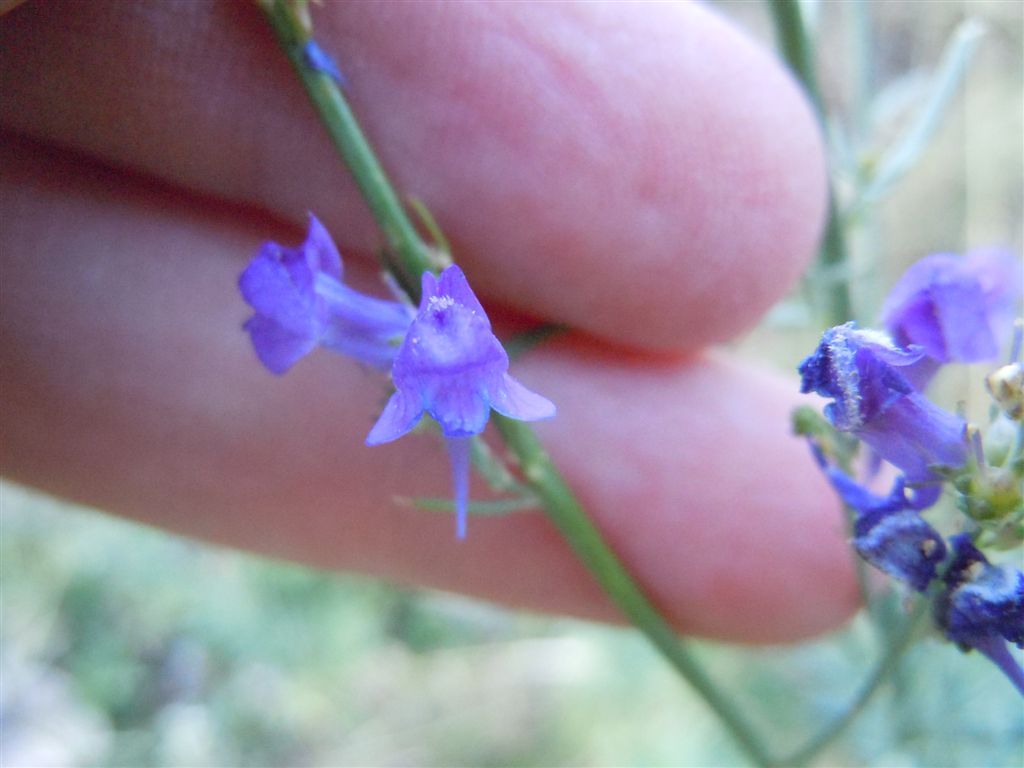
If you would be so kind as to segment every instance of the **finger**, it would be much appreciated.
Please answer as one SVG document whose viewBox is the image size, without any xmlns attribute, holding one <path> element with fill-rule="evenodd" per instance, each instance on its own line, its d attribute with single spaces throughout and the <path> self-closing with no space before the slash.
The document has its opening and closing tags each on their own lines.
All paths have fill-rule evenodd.
<svg viewBox="0 0 1024 768">
<path fill-rule="evenodd" d="M 809 110 L 781 66 L 711 11 L 697 4 L 417 3 L 330 3 L 313 11 L 323 45 L 337 54 L 351 82 L 350 97 L 400 191 L 423 198 L 456 245 L 457 255 L 483 295 L 524 312 L 562 322 L 623 343 L 666 349 L 690 349 L 730 337 L 753 323 L 793 282 L 813 250 L 823 213 L 824 179 L 820 142 Z M 310 209 L 322 216 L 345 248 L 372 251 L 381 240 L 253 3 L 30 4 L 0 19 L 0 76 L 6 84 L 0 119 L 9 128 L 204 192 L 270 210 L 298 224 Z"/>
<path fill-rule="evenodd" d="M 210 541 L 322 566 L 359 570 L 397 581 L 438 586 L 532 608 L 608 619 L 616 613 L 540 513 L 472 520 L 468 541 L 456 542 L 450 518 L 394 505 L 393 496 L 448 495 L 450 488 L 443 447 L 429 435 L 415 435 L 375 449 L 362 442 L 385 397 L 384 380 L 337 355 L 318 353 L 279 379 L 260 368 L 240 327 L 248 312 L 234 288 L 242 254 L 254 251 L 261 230 L 283 241 L 299 238 L 236 210 L 170 194 L 97 169 L 78 168 L 21 145 L 7 145 L 0 189 L 5 225 L 0 234 L 4 278 L 0 290 L 5 475 L 85 503 Z M 713 357 L 679 362 L 620 358 L 575 340 L 530 354 L 514 371 L 522 381 L 558 402 L 560 416 L 537 429 L 602 530 L 659 606 L 685 631 L 744 640 L 791 640 L 835 625 L 852 609 L 853 591 L 839 517 L 803 446 L 786 435 L 792 382 Z"/>
</svg>

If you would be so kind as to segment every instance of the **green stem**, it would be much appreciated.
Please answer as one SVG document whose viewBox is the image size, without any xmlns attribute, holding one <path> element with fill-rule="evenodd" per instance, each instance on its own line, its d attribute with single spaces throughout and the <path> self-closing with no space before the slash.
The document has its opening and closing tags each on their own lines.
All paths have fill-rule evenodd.
<svg viewBox="0 0 1024 768">
<path fill-rule="evenodd" d="M 759 738 L 734 705 L 723 696 L 605 542 L 547 456 L 531 429 L 526 424 L 495 415 L 497 426 L 547 513 L 611 598 L 707 702 L 752 761 L 761 767 L 773 764 Z M 295 66 L 331 138 L 352 173 L 404 271 L 403 283 L 412 282 L 416 289 L 410 296 L 418 297 L 418 275 L 435 266 L 429 249 L 412 225 L 345 100 L 332 79 L 306 65 L 301 51 L 310 34 L 300 18 L 295 3 L 284 0 L 264 0 L 261 4 L 280 43 Z"/>
<path fill-rule="evenodd" d="M 310 36 L 297 11 L 296 4 L 279 0 L 260 3 L 280 45 L 290 59 L 328 132 L 333 143 L 347 166 L 380 227 L 400 269 L 396 276 L 415 304 L 420 295 L 420 274 L 436 268 L 431 249 L 423 242 L 360 127 L 350 107 L 331 77 L 308 66 L 304 60 L 303 48 Z"/>
<path fill-rule="evenodd" d="M 928 614 L 929 600 L 919 599 L 914 609 L 899 632 L 892 637 L 887 651 L 877 664 L 874 670 L 842 714 L 838 716 L 805 744 L 783 760 L 779 761 L 778 766 L 800 766 L 808 763 L 844 731 L 848 728 L 863 710 L 884 681 L 889 678 L 913 640 L 922 620 Z"/>
<path fill-rule="evenodd" d="M 802 84 L 825 132 L 825 114 L 815 71 L 810 43 L 806 31 L 798 0 L 768 0 L 781 51 L 788 65 Z M 852 310 L 848 277 L 842 272 L 847 260 L 847 251 L 842 222 L 837 208 L 835 192 L 830 181 L 828 217 L 819 257 L 819 267 L 825 283 L 826 320 L 829 325 L 839 325 L 852 318 Z"/>
<path fill-rule="evenodd" d="M 515 335 L 508 340 L 504 345 L 510 360 L 514 360 L 531 349 L 542 343 L 565 333 L 569 330 L 568 326 L 554 323 L 545 323 Z"/>
<path fill-rule="evenodd" d="M 737 742 L 756 765 L 765 766 L 774 764 L 760 739 L 732 702 L 723 696 L 676 634 L 646 597 L 600 534 L 550 460 L 531 429 L 526 424 L 495 414 L 495 422 L 506 443 L 518 458 L 525 478 L 543 504 L 550 518 L 612 600 L 657 648 L 674 668 L 704 699 L 725 725 Z"/>
</svg>

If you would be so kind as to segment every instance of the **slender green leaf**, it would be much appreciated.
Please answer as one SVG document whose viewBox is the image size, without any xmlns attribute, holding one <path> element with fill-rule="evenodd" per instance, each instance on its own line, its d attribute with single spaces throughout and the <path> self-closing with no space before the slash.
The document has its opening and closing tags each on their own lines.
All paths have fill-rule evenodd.
<svg viewBox="0 0 1024 768">
<path fill-rule="evenodd" d="M 980 38 L 984 33 L 984 25 L 976 19 L 970 18 L 959 25 L 948 42 L 936 73 L 932 78 L 928 95 L 905 132 L 882 154 L 857 198 L 847 212 L 847 217 L 855 217 L 860 211 L 881 199 L 915 164 L 936 133 L 958 88 L 964 79 Z"/>
<path fill-rule="evenodd" d="M 472 515 L 489 516 L 497 516 L 527 510 L 536 510 L 540 508 L 539 502 L 534 495 L 491 501 L 469 501 L 467 508 L 467 512 Z M 453 499 L 441 498 L 416 497 L 397 499 L 398 503 L 405 504 L 427 511 L 454 512 L 454 503 Z"/>
</svg>

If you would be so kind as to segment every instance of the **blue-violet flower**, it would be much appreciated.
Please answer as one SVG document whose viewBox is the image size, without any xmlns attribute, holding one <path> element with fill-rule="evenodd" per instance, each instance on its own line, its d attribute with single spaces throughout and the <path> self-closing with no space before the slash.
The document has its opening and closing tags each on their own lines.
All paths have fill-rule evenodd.
<svg viewBox="0 0 1024 768">
<path fill-rule="evenodd" d="M 1022 287 L 1021 264 L 1014 254 L 1004 249 L 989 248 L 975 250 L 962 257 L 948 253 L 931 254 L 914 263 L 895 284 L 883 305 L 882 322 L 899 346 L 920 345 L 926 356 L 903 372 L 917 389 L 923 389 L 941 364 L 953 362 L 971 363 L 995 359 L 1000 354 L 1000 346 L 1011 330 Z"/>
<path fill-rule="evenodd" d="M 342 284 L 342 262 L 334 242 L 320 222 L 310 214 L 309 232 L 304 243 L 297 248 L 287 248 L 275 242 L 265 242 L 240 277 L 239 286 L 244 297 L 256 312 L 244 325 L 259 359 L 272 373 L 281 374 L 319 345 L 348 355 L 376 368 L 386 370 L 394 359 L 400 341 L 412 321 L 412 310 L 401 303 L 373 298 Z"/>
<path fill-rule="evenodd" d="M 918 490 L 920 509 L 937 499 L 940 489 L 933 466 L 961 467 L 968 459 L 964 420 L 936 406 L 919 393 L 901 373 L 902 369 L 918 361 L 925 354 L 921 348 L 900 349 L 884 333 L 858 329 L 853 322 L 826 330 L 817 349 L 800 364 L 801 392 L 815 392 L 833 400 L 825 408 L 825 416 L 839 430 L 853 433 L 884 459 L 902 471 L 908 485 L 932 484 L 930 488 Z"/>
<path fill-rule="evenodd" d="M 844 502 L 855 511 L 853 544 L 860 556 L 880 570 L 907 583 L 917 591 L 924 592 L 936 575 L 937 566 L 946 558 L 946 547 L 940 534 L 919 515 L 918 511 L 921 506 L 931 503 L 930 493 L 909 493 L 903 475 L 896 479 L 888 495 L 883 497 L 875 494 L 851 478 L 839 467 L 829 463 L 821 449 L 812 442 L 812 451 L 833 487 Z"/>
<path fill-rule="evenodd" d="M 992 565 L 974 545 L 969 535 L 965 533 L 950 538 L 954 557 L 944 577 L 946 587 L 935 603 L 936 620 L 948 638 L 966 649 L 973 648 L 992 659 L 1024 695 L 1024 672 L 1007 647 L 1007 642 L 1024 648 L 1024 574 L 1019 570 Z"/>
<path fill-rule="evenodd" d="M 490 321 L 458 266 L 451 265 L 438 278 L 428 272 L 422 275 L 422 297 L 419 309 L 395 358 L 392 374 L 396 390 L 366 439 L 368 446 L 389 442 L 411 431 L 426 412 L 438 422 L 449 445 L 456 491 L 457 531 L 460 538 L 464 536 L 469 465 L 469 437 L 483 432 L 491 409 L 513 419 L 532 421 L 554 417 L 556 407 L 547 399 L 527 389 L 508 374 L 509 357 L 491 330 Z"/>
<path fill-rule="evenodd" d="M 323 49 L 312 37 L 305 44 L 302 49 L 303 62 L 312 69 L 328 76 L 340 87 L 347 86 L 347 82 L 334 58 Z"/>
</svg>

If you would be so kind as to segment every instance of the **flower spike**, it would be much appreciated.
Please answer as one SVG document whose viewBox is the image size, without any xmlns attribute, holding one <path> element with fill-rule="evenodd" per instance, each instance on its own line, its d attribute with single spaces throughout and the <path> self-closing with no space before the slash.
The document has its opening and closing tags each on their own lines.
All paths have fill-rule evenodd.
<svg viewBox="0 0 1024 768">
<path fill-rule="evenodd" d="M 378 299 L 360 293 L 342 283 L 342 261 L 333 240 L 315 216 L 311 216 L 306 240 L 297 248 L 287 248 L 275 242 L 264 243 L 239 279 L 239 289 L 256 314 L 244 324 L 259 360 L 273 373 L 280 375 L 319 345 L 353 357 L 375 368 L 386 369 L 393 360 L 400 340 L 412 320 L 412 312 L 400 303 Z"/>
<path fill-rule="evenodd" d="M 899 345 L 920 345 L 926 353 L 923 359 L 904 372 L 917 389 L 923 390 L 940 365 L 952 362 L 972 363 L 992 360 L 999 356 L 1000 347 L 1012 328 L 1015 308 L 1021 297 L 1021 265 L 1018 257 L 1005 249 L 987 248 L 973 251 L 962 257 L 955 254 L 939 253 L 926 256 L 911 266 L 893 287 L 883 306 L 883 323 Z"/>
<path fill-rule="evenodd" d="M 491 330 L 490 322 L 459 266 L 451 265 L 438 278 L 429 272 L 423 274 L 421 304 L 395 359 L 392 374 L 396 389 L 365 441 L 370 446 L 395 440 L 413 429 L 426 412 L 434 418 L 449 441 L 456 492 L 457 523 L 461 538 L 465 529 L 466 501 L 465 484 L 468 480 L 468 450 L 461 441 L 484 431 L 491 408 L 510 418 L 526 421 L 546 419 L 555 415 L 555 406 L 550 401 L 526 388 L 508 374 L 509 357 Z"/>
</svg>

